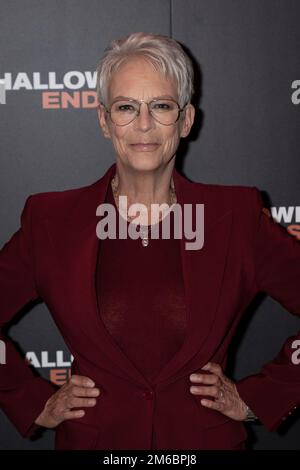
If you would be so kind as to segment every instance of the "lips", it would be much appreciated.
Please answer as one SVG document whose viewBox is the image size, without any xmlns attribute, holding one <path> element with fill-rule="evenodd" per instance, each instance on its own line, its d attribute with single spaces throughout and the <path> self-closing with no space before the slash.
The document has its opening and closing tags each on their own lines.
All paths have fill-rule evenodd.
<svg viewBox="0 0 300 470">
<path fill-rule="evenodd" d="M 153 151 L 157 149 L 159 145 L 158 143 L 137 143 L 135 144 L 131 144 L 131 146 L 134 150 L 141 151 Z"/>
</svg>

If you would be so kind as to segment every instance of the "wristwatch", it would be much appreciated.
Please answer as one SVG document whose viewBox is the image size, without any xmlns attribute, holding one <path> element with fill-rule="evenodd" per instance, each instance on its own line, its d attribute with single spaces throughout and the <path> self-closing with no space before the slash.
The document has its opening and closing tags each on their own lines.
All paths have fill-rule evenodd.
<svg viewBox="0 0 300 470">
<path fill-rule="evenodd" d="M 259 419 L 257 417 L 249 407 L 248 405 L 246 411 L 246 416 L 245 421 L 255 421 Z"/>
</svg>

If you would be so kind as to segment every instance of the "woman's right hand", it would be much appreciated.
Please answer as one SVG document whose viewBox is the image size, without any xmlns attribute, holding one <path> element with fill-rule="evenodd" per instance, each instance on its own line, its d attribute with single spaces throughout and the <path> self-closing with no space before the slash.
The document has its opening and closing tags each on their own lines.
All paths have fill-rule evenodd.
<svg viewBox="0 0 300 470">
<path fill-rule="evenodd" d="M 98 397 L 100 393 L 99 389 L 95 387 L 95 383 L 87 377 L 78 375 L 72 375 L 70 379 L 56 392 L 48 399 L 43 410 L 35 421 L 35 424 L 49 428 L 54 428 L 65 420 L 74 419 L 84 416 L 85 412 L 83 409 L 72 410 L 72 408 L 93 407 L 96 403 L 96 397 Z"/>
</svg>

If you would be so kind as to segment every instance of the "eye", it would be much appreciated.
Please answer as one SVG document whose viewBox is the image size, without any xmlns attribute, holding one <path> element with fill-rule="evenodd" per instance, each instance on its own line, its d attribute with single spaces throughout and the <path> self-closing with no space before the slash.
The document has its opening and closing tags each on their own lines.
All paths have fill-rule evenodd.
<svg viewBox="0 0 300 470">
<path fill-rule="evenodd" d="M 122 104 L 117 107 L 117 111 L 135 111 L 135 107 L 133 105 L 127 104 Z"/>
<path fill-rule="evenodd" d="M 120 100 L 113 103 L 111 109 L 112 113 L 125 114 L 132 114 L 136 112 L 138 108 L 137 107 L 136 103 L 133 103 L 129 101 Z"/>
<path fill-rule="evenodd" d="M 153 109 L 169 110 L 173 108 L 172 107 L 169 103 L 161 102 L 160 103 L 156 103 L 153 105 Z"/>
</svg>

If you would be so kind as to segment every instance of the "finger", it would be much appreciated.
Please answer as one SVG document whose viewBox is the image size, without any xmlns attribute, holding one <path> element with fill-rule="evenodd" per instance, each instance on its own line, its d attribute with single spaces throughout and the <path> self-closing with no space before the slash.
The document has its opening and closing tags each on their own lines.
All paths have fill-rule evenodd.
<svg viewBox="0 0 300 470">
<path fill-rule="evenodd" d="M 214 374 L 202 374 L 196 373 L 198 374 L 193 374 L 190 376 L 190 380 L 195 383 L 199 383 L 210 384 L 219 385 L 219 387 L 222 383 L 221 378 Z"/>
<path fill-rule="evenodd" d="M 85 415 L 85 411 L 83 410 L 72 410 L 74 411 L 69 410 L 67 411 L 65 411 L 63 415 L 64 416 L 64 420 L 73 419 L 79 418 L 84 416 Z"/>
<path fill-rule="evenodd" d="M 216 398 L 220 396 L 220 392 L 218 387 L 211 385 L 213 386 L 194 386 L 190 387 L 191 394 L 192 393 L 198 395 L 203 395 L 212 396 Z"/>
<path fill-rule="evenodd" d="M 85 398 L 71 397 L 67 402 L 67 408 L 80 407 L 88 407 L 95 406 L 96 402 L 97 402 L 95 398 Z"/>
<path fill-rule="evenodd" d="M 72 389 L 72 393 L 74 396 L 81 397 L 92 397 L 99 396 L 100 392 L 99 388 L 93 388 L 85 387 L 73 386 Z"/>
<path fill-rule="evenodd" d="M 69 381 L 70 384 L 79 386 L 84 387 L 94 387 L 95 385 L 95 384 L 89 377 L 77 375 L 72 375 Z"/>
<path fill-rule="evenodd" d="M 218 402 L 207 399 L 203 399 L 200 401 L 202 405 L 211 409 L 213 409 L 221 412 L 225 411 L 225 404 L 221 402 Z"/>
<path fill-rule="evenodd" d="M 202 368 L 205 370 L 207 370 L 215 374 L 219 377 L 222 378 L 223 376 L 223 372 L 221 366 L 217 363 L 209 362 Z"/>
</svg>

